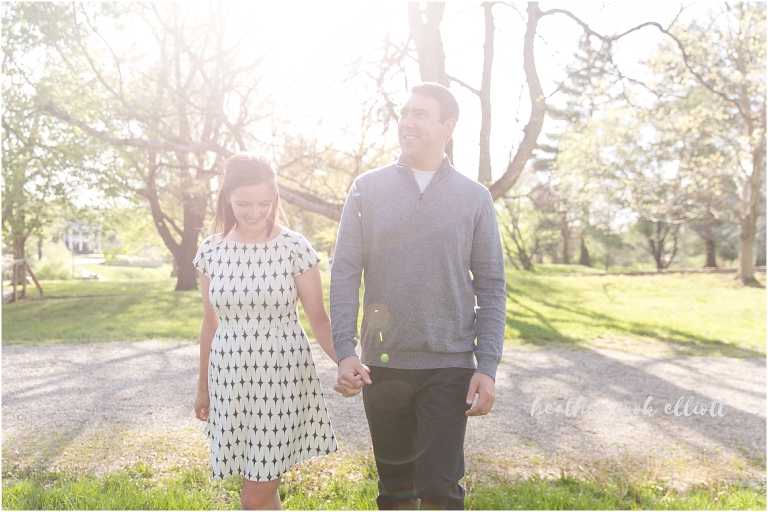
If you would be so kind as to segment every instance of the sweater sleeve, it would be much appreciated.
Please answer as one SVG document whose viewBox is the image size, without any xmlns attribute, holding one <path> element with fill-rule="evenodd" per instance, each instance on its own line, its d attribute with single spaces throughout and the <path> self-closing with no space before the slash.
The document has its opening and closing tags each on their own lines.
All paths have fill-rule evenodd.
<svg viewBox="0 0 768 512">
<path fill-rule="evenodd" d="M 487 192 L 475 226 L 472 245 L 470 267 L 474 292 L 477 304 L 475 312 L 476 316 L 477 347 L 475 354 L 477 361 L 477 371 L 495 378 L 496 370 L 501 359 L 506 323 L 506 291 L 504 258 L 495 211 L 490 193 Z"/>
<path fill-rule="evenodd" d="M 356 356 L 358 314 L 359 310 L 359 289 L 363 270 L 364 252 L 362 218 L 362 196 L 359 183 L 356 179 L 345 201 L 339 226 L 331 271 L 330 296 L 330 308 L 333 343 L 339 361 L 347 357 Z"/>
</svg>

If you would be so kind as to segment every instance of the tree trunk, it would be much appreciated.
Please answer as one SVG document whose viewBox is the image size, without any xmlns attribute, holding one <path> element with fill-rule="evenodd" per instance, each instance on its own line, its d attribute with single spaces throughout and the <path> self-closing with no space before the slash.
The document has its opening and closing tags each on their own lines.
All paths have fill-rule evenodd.
<svg viewBox="0 0 768 512">
<path fill-rule="evenodd" d="M 420 77 L 423 82 L 436 82 L 448 88 L 450 83 L 445 71 L 445 54 L 440 31 L 440 25 L 442 21 L 445 6 L 444 2 L 427 2 L 423 12 L 420 7 L 420 2 L 408 2 L 408 18 L 411 38 L 415 43 L 418 59 Z M 453 137 L 446 144 L 445 152 L 451 162 L 453 161 Z"/>
<path fill-rule="evenodd" d="M 149 183 L 143 194 L 149 200 L 151 212 L 157 229 L 164 243 L 172 254 L 175 261 L 178 265 L 176 291 L 197 290 L 197 270 L 193 267 L 192 262 L 197 251 L 199 235 L 203 228 L 204 214 L 207 207 L 207 196 L 202 194 L 191 197 L 186 197 L 183 206 L 183 229 L 179 231 L 181 241 L 177 242 L 171 231 L 172 225 L 162 210 L 157 191 L 153 183 Z"/>
<path fill-rule="evenodd" d="M 179 266 L 178 276 L 175 291 L 198 290 L 198 273 L 192 264 L 198 248 L 199 235 L 202 231 L 205 213 L 207 206 L 206 196 L 189 197 L 184 206 L 184 230 L 178 253 L 174 254 Z"/>
<path fill-rule="evenodd" d="M 529 271 L 533 270 L 532 269 L 533 265 L 531 258 L 524 252 L 520 252 L 519 255 L 520 262 L 524 270 Z"/>
<path fill-rule="evenodd" d="M 25 247 L 27 239 L 27 236 L 22 233 L 18 233 L 13 239 L 13 249 L 14 259 L 19 260 L 26 259 L 25 251 Z M 16 280 L 16 284 L 21 286 L 21 290 L 17 298 L 24 298 L 26 290 L 26 267 L 23 265 L 14 265 L 14 275 Z"/>
<path fill-rule="evenodd" d="M 708 239 L 705 241 L 706 247 L 706 261 L 704 267 L 707 268 L 717 268 L 716 259 L 716 245 L 714 239 Z"/>
<path fill-rule="evenodd" d="M 441 2 L 427 2 L 424 10 L 420 10 L 420 2 L 408 2 L 408 12 L 410 35 L 414 42 L 416 47 L 421 80 L 427 82 L 436 82 L 448 87 L 448 81 L 445 71 L 445 54 L 440 32 L 440 25 L 442 21 L 445 4 Z"/>
<path fill-rule="evenodd" d="M 662 258 L 664 243 L 664 237 L 661 236 L 661 222 L 655 222 L 654 224 L 655 232 L 650 235 L 648 239 L 649 251 L 654 259 L 658 272 L 664 269 Z"/>
<path fill-rule="evenodd" d="M 198 290 L 198 274 L 192 263 L 197 250 L 197 237 L 195 236 L 193 245 L 194 249 L 191 251 L 188 250 L 179 252 L 178 263 L 179 264 L 177 281 L 175 291 L 179 291 Z"/>
<path fill-rule="evenodd" d="M 645 234 L 648 245 L 648 251 L 654 259 L 658 271 L 664 270 L 670 266 L 677 252 L 679 225 L 670 225 L 657 221 L 652 223 L 653 225 L 651 231 Z M 668 252 L 666 246 L 668 236 L 672 236 L 672 249 Z"/>
<path fill-rule="evenodd" d="M 564 220 L 564 226 L 561 230 L 562 237 L 563 241 L 563 264 L 567 265 L 570 264 L 570 258 L 571 258 L 569 242 L 570 235 L 570 231 Z"/>
<path fill-rule="evenodd" d="M 534 44 L 538 22 L 542 14 L 537 2 L 528 2 L 527 7 L 528 18 L 524 38 L 523 61 L 524 69 L 531 102 L 531 114 L 528 122 L 523 130 L 524 134 L 516 153 L 503 175 L 489 187 L 492 196 L 495 200 L 507 193 L 516 182 L 533 153 L 543 126 L 546 109 L 545 97 L 536 69 L 534 54 Z"/>
<path fill-rule="evenodd" d="M 664 265 L 662 260 L 660 251 L 659 251 L 655 249 L 652 253 L 657 269 L 659 272 L 663 270 L 664 269 Z"/>
<path fill-rule="evenodd" d="M 764 132 L 765 128 L 765 112 L 763 112 L 762 123 L 763 135 L 752 153 L 752 173 L 744 185 L 745 189 L 741 207 L 742 211 L 739 238 L 739 264 L 738 277 L 742 284 L 748 286 L 761 286 L 754 277 L 754 246 L 758 213 L 758 204 L 763 201 L 762 188 L 765 170 L 765 155 L 766 145 Z"/>
<path fill-rule="evenodd" d="M 579 264 L 583 266 L 592 267 L 591 262 L 588 250 L 583 238 L 582 236 L 581 241 L 581 250 L 580 255 Z"/>
<path fill-rule="evenodd" d="M 485 20 L 485 38 L 483 50 L 484 54 L 483 68 L 481 88 L 478 92 L 481 106 L 481 124 L 479 138 L 479 162 L 478 181 L 486 186 L 490 185 L 492 178 L 490 148 L 491 120 L 491 85 L 492 67 L 494 52 L 494 35 L 495 29 L 492 11 L 493 4 L 486 1 L 483 5 Z"/>
<path fill-rule="evenodd" d="M 739 236 L 739 259 L 738 278 L 743 285 L 750 286 L 760 286 L 754 275 L 754 269 L 753 265 L 754 257 L 754 224 L 751 226 L 747 225 L 743 225 Z"/>
</svg>

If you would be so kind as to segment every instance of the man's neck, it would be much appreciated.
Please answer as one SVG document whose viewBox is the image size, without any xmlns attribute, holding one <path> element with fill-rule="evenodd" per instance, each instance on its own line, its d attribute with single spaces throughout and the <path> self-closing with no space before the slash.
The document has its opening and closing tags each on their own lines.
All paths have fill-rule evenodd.
<svg viewBox="0 0 768 512">
<path fill-rule="evenodd" d="M 435 172 L 439 170 L 442 165 L 444 161 L 444 155 L 443 155 L 422 159 L 416 160 L 406 157 L 405 159 L 408 166 L 412 169 L 429 172 Z"/>
</svg>

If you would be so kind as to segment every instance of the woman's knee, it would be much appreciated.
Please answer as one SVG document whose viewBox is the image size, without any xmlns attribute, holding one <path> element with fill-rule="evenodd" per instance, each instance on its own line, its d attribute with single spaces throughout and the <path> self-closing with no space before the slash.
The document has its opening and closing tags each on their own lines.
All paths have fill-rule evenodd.
<svg viewBox="0 0 768 512">
<path fill-rule="evenodd" d="M 279 509 L 280 505 L 280 500 L 278 490 L 280 479 L 264 482 L 256 482 L 243 478 L 241 498 L 241 509 L 246 510 L 272 510 Z"/>
</svg>

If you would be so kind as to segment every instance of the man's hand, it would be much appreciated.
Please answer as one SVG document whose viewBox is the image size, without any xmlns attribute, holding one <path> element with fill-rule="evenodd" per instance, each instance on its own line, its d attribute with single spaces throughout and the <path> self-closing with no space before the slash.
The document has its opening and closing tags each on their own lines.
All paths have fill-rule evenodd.
<svg viewBox="0 0 768 512">
<path fill-rule="evenodd" d="M 370 370 L 367 366 L 362 364 L 357 356 L 351 356 L 343 359 L 339 362 L 338 369 L 337 383 L 334 386 L 334 390 L 340 393 L 346 397 L 350 397 L 356 395 L 361 392 L 362 388 L 365 384 L 371 384 L 372 382 L 368 374 Z"/>
<path fill-rule="evenodd" d="M 476 372 L 471 379 L 466 400 L 467 405 L 472 405 L 477 394 L 478 397 L 476 405 L 464 413 L 468 416 L 481 416 L 487 414 L 492 408 L 495 398 L 495 383 L 494 379 L 484 373 Z"/>
</svg>

